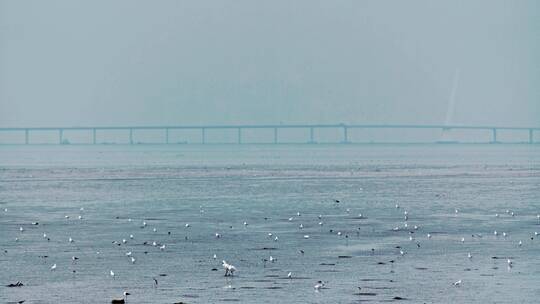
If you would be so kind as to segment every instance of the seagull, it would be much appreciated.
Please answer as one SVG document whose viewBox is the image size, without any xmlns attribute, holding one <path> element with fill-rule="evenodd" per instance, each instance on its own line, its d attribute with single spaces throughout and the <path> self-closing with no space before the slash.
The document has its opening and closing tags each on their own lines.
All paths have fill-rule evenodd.
<svg viewBox="0 0 540 304">
<path fill-rule="evenodd" d="M 120 299 L 114 299 L 110 302 L 113 304 L 122 304 L 127 302 L 127 296 L 131 294 L 128 292 L 124 292 L 123 294 L 124 298 Z"/>
<path fill-rule="evenodd" d="M 503 237 L 507 237 L 507 233 L 505 232 L 503 232 Z"/>
<path fill-rule="evenodd" d="M 225 276 L 233 276 L 236 270 L 235 266 L 232 265 L 227 263 L 224 259 L 222 262 L 222 265 L 225 270 Z"/>
<path fill-rule="evenodd" d="M 131 257 L 131 261 L 133 265 L 134 264 L 136 260 L 134 257 Z"/>
<path fill-rule="evenodd" d="M 126 239 L 122 239 L 122 243 L 126 244 L 125 243 L 128 241 Z"/>
<path fill-rule="evenodd" d="M 157 229 L 155 228 L 153 228 L 153 232 L 157 232 Z"/>
<path fill-rule="evenodd" d="M 217 260 L 217 255 L 215 253 L 213 256 L 214 261 L 216 258 Z"/>
<path fill-rule="evenodd" d="M 128 257 L 132 255 L 132 252 L 130 251 L 126 253 L 126 257 L 127 255 Z"/>
<path fill-rule="evenodd" d="M 463 236 L 461 239 L 462 244 L 463 243 L 465 242 L 465 238 Z"/>
<path fill-rule="evenodd" d="M 78 218 L 80 220 L 84 219 L 83 218 L 82 215 L 79 215 Z"/>
<path fill-rule="evenodd" d="M 508 268 L 509 266 L 511 268 L 513 266 L 513 262 L 509 259 L 507 259 Z"/>
<path fill-rule="evenodd" d="M 311 237 L 308 235 L 304 235 L 304 239 L 308 239 Z"/>
<path fill-rule="evenodd" d="M 71 243 L 75 242 L 74 241 L 71 237 L 67 240 Z"/>
<path fill-rule="evenodd" d="M 165 249 L 166 245 L 164 244 L 158 248 L 161 248 L 159 249 L 163 251 Z"/>
<path fill-rule="evenodd" d="M 292 279 L 292 272 L 289 272 L 287 275 L 288 278 L 291 279 Z"/>
<path fill-rule="evenodd" d="M 248 223 L 244 221 L 243 225 L 246 226 L 248 225 Z"/>
<path fill-rule="evenodd" d="M 402 257 L 405 253 L 403 250 L 400 250 L 400 254 Z"/>
<path fill-rule="evenodd" d="M 316 285 L 314 285 L 315 292 L 316 290 L 317 292 L 324 287 L 324 282 L 319 280 Z"/>
<path fill-rule="evenodd" d="M 114 280 L 115 276 L 115 274 L 111 269 L 110 271 L 110 275 Z"/>
<path fill-rule="evenodd" d="M 24 232 L 24 228 L 22 227 L 19 228 L 20 232 Z"/>
<path fill-rule="evenodd" d="M 217 238 L 221 238 L 221 234 L 219 233 L 215 233 L 215 237 Z"/>
<path fill-rule="evenodd" d="M 469 251 L 468 256 L 468 258 L 471 259 L 472 257 L 471 253 Z"/>
<path fill-rule="evenodd" d="M 522 241 L 520 240 L 518 244 L 518 246 L 520 246 L 521 247 L 522 245 Z"/>
<path fill-rule="evenodd" d="M 188 224 L 187 222 L 185 225 L 186 228 L 189 228 L 190 226 L 189 222 Z"/>
<path fill-rule="evenodd" d="M 72 256 L 72 261 L 74 262 L 79 259 L 78 257 L 74 256 Z"/>
<path fill-rule="evenodd" d="M 143 228 L 147 226 L 147 223 L 144 221 L 143 220 L 142 226 Z"/>
<path fill-rule="evenodd" d="M 453 283 L 454 286 L 459 287 L 461 285 L 462 281 L 461 279 Z"/>
<path fill-rule="evenodd" d="M 427 235 L 428 238 L 431 238 L 431 234 L 429 232 Z"/>
<path fill-rule="evenodd" d="M 498 233 L 495 229 L 494 234 L 496 236 L 498 236 Z"/>
<path fill-rule="evenodd" d="M 57 267 L 57 264 L 56 263 L 52 265 L 50 269 L 52 270 L 50 271 L 54 271 Z"/>
<path fill-rule="evenodd" d="M 131 239 L 133 239 L 134 237 L 131 233 L 129 237 Z"/>
<path fill-rule="evenodd" d="M 47 238 L 47 234 L 45 233 L 43 233 L 43 238 Z"/>
<path fill-rule="evenodd" d="M 273 263 L 278 260 L 276 259 L 271 256 L 270 255 L 269 260 L 269 261 Z"/>
<path fill-rule="evenodd" d="M 276 236 L 275 238 L 274 238 L 275 243 L 276 242 L 280 239 Z"/>
</svg>

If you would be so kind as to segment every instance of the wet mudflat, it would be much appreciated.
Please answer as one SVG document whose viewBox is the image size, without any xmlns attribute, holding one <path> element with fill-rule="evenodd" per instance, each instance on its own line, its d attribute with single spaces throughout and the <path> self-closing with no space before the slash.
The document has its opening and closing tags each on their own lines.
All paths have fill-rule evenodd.
<svg viewBox="0 0 540 304">
<path fill-rule="evenodd" d="M 34 303 L 108 302 L 129 290 L 128 303 L 273 303 L 277 302 L 330 303 L 386 302 L 413 303 L 535 302 L 540 295 L 540 259 L 540 238 L 534 234 L 540 231 L 540 147 L 494 145 L 488 146 L 433 145 L 405 146 L 262 146 L 165 147 L 161 146 L 122 147 L 0 147 L 0 301 Z M 233 276 L 224 277 L 223 259 L 237 268 Z M 325 284 L 317 291 L 313 288 L 319 280 Z M 24 286 L 6 286 L 19 282 Z"/>
</svg>

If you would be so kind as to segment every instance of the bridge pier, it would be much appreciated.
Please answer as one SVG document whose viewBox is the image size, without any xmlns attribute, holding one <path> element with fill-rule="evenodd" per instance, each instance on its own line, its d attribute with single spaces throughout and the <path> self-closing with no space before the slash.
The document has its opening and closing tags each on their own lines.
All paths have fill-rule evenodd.
<svg viewBox="0 0 540 304">
<path fill-rule="evenodd" d="M 129 130 L 129 144 L 133 144 L 133 130 L 131 127 Z"/>
<path fill-rule="evenodd" d="M 492 130 L 492 143 L 496 143 L 497 141 L 497 130 L 498 129 L 494 128 Z"/>
<path fill-rule="evenodd" d="M 351 143 L 348 140 L 348 128 L 347 126 L 343 126 L 343 139 L 342 143 Z"/>
<path fill-rule="evenodd" d="M 59 144 L 63 144 L 63 129 L 59 129 L 58 132 L 59 130 Z"/>
<path fill-rule="evenodd" d="M 242 130 L 243 129 L 239 128 L 237 130 L 237 143 L 240 144 L 242 143 Z"/>
<path fill-rule="evenodd" d="M 206 143 L 206 130 L 205 128 L 201 128 L 201 143 L 204 144 Z"/>
<path fill-rule="evenodd" d="M 534 140 L 533 129 L 529 129 L 529 144 L 533 144 L 534 142 Z"/>
<path fill-rule="evenodd" d="M 278 142 L 278 128 L 274 128 L 274 144 L 277 144 Z"/>
<path fill-rule="evenodd" d="M 169 144 L 169 130 L 167 127 L 165 130 L 165 144 Z"/>
<path fill-rule="evenodd" d="M 310 139 L 308 143 L 313 144 L 315 143 L 314 138 L 314 127 L 310 127 Z"/>
<path fill-rule="evenodd" d="M 95 127 L 92 131 L 92 141 L 95 146 L 96 143 L 96 131 Z"/>
<path fill-rule="evenodd" d="M 29 144 L 29 130 L 27 129 L 25 129 L 25 144 Z"/>
</svg>

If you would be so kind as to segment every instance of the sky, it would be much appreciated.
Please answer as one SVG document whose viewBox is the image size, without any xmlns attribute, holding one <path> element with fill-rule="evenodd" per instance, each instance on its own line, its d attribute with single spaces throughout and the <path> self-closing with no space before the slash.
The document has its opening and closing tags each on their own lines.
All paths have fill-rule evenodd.
<svg viewBox="0 0 540 304">
<path fill-rule="evenodd" d="M 469 0 L 465 1 L 361 1 L 317 1 L 313 0 L 281 1 L 236 0 L 232 1 L 80 1 L 66 0 L 38 1 L 0 0 L 0 127 L 162 125 L 303 123 L 379 123 L 442 124 L 446 122 L 454 75 L 459 69 L 459 78 L 456 85 L 452 123 L 466 125 L 540 126 L 540 1 Z"/>
</svg>

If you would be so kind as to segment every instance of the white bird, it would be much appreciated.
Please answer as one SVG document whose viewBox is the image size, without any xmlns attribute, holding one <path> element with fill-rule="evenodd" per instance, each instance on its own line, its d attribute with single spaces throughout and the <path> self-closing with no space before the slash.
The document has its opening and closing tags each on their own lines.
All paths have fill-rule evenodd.
<svg viewBox="0 0 540 304">
<path fill-rule="evenodd" d="M 128 222 L 132 222 L 132 219 L 130 218 L 128 218 Z"/>
<path fill-rule="evenodd" d="M 363 217 L 362 213 L 359 213 L 358 216 L 358 218 L 363 218 Z"/>
<path fill-rule="evenodd" d="M 189 222 L 188 224 L 187 222 L 185 225 L 186 228 L 189 228 L 190 226 Z"/>
<path fill-rule="evenodd" d="M 496 237 L 498 234 L 498 233 L 495 229 L 494 234 Z"/>
<path fill-rule="evenodd" d="M 84 211 L 84 207 L 82 207 L 81 206 L 80 211 Z"/>
<path fill-rule="evenodd" d="M 522 245 L 522 241 L 520 240 L 518 244 L 518 246 L 520 246 L 521 247 Z"/>
<path fill-rule="evenodd" d="M 471 259 L 472 257 L 471 253 L 469 251 L 468 256 L 468 258 Z"/>
<path fill-rule="evenodd" d="M 429 232 L 427 235 L 428 238 L 431 238 L 431 234 Z"/>
<path fill-rule="evenodd" d="M 79 220 L 83 220 L 81 219 L 83 218 L 82 215 L 79 215 L 78 218 Z"/>
<path fill-rule="evenodd" d="M 495 217 L 499 217 L 499 214 L 497 213 L 496 212 Z"/>
<path fill-rule="evenodd" d="M 23 232 L 25 230 L 23 229 L 25 228 L 21 227 L 19 228 L 20 232 Z"/>
<path fill-rule="evenodd" d="M 248 225 L 248 223 L 244 221 L 243 225 L 246 226 Z"/>
<path fill-rule="evenodd" d="M 270 255 L 269 260 L 272 264 L 273 263 L 277 260 L 271 256 Z"/>
<path fill-rule="evenodd" d="M 534 232 L 535 236 L 538 236 L 539 233 L 536 231 Z"/>
<path fill-rule="evenodd" d="M 155 246 L 153 247 L 157 246 L 157 243 L 155 241 L 153 241 L 152 246 Z"/>
<path fill-rule="evenodd" d="M 132 252 L 130 251 L 125 254 L 125 255 L 129 257 L 130 256 L 132 255 Z"/>
<path fill-rule="evenodd" d="M 513 266 L 513 262 L 509 259 L 507 259 L 507 261 L 508 267 L 512 267 Z"/>
<path fill-rule="evenodd" d="M 134 237 L 131 233 L 129 237 L 131 239 L 133 239 Z"/>
<path fill-rule="evenodd" d="M 452 284 L 455 286 L 460 286 L 462 282 L 461 278 L 460 280 L 457 281 Z"/>
<path fill-rule="evenodd" d="M 300 216 L 300 212 L 297 212 L 297 216 Z"/>
<path fill-rule="evenodd" d="M 143 220 L 142 226 L 145 227 L 147 226 L 147 223 L 144 221 Z"/>
<path fill-rule="evenodd" d="M 460 212 L 459 211 L 456 207 L 455 212 L 456 214 Z"/>
<path fill-rule="evenodd" d="M 411 236 L 409 236 L 409 240 L 412 241 L 413 241 L 413 237 Z"/>
<path fill-rule="evenodd" d="M 463 243 L 465 242 L 465 238 L 463 236 L 461 239 L 462 244 Z"/>
<path fill-rule="evenodd" d="M 131 261 L 133 265 L 134 264 L 136 260 L 134 257 L 131 257 Z"/>
<path fill-rule="evenodd" d="M 69 219 L 69 216 L 67 215 L 65 215 L 65 219 Z"/>
<path fill-rule="evenodd" d="M 300 224 L 299 227 L 301 229 L 305 228 L 304 227 L 303 224 Z"/>
<path fill-rule="evenodd" d="M 507 237 L 507 233 L 505 232 L 503 232 L 503 237 Z"/>
<path fill-rule="evenodd" d="M 275 243 L 276 242 L 280 239 L 276 236 L 275 238 L 274 238 Z"/>
<path fill-rule="evenodd" d="M 52 265 L 50 269 L 52 270 L 50 271 L 54 271 L 57 267 L 57 264 L 56 263 Z"/>
<path fill-rule="evenodd" d="M 115 274 L 111 269 L 110 272 L 110 276 L 114 278 L 113 279 L 115 278 Z"/>
<path fill-rule="evenodd" d="M 225 276 L 233 276 L 236 270 L 235 266 L 232 265 L 228 263 L 224 260 L 222 261 L 222 265 L 225 270 Z"/>
<path fill-rule="evenodd" d="M 314 287 L 315 291 L 318 291 L 324 287 L 324 282 L 322 281 L 318 281 Z"/>
<path fill-rule="evenodd" d="M 68 240 L 70 243 L 74 242 L 74 240 L 70 237 Z"/>
<path fill-rule="evenodd" d="M 292 278 L 292 272 L 289 272 L 287 275 L 287 276 L 289 279 Z"/>
<path fill-rule="evenodd" d="M 162 252 L 165 248 L 166 246 L 164 243 L 161 247 L 160 245 L 160 250 L 162 250 Z"/>
<path fill-rule="evenodd" d="M 402 257 L 405 253 L 403 250 L 400 250 L 400 254 Z"/>
<path fill-rule="evenodd" d="M 321 222 L 317 223 L 321 226 L 323 225 L 323 222 Z"/>
<path fill-rule="evenodd" d="M 416 225 L 415 224 L 413 228 L 415 229 L 413 230 L 418 230 L 418 226 Z"/>
<path fill-rule="evenodd" d="M 395 204 L 395 208 L 398 209 L 399 209 L 400 205 L 399 207 L 399 204 Z"/>
<path fill-rule="evenodd" d="M 304 239 L 308 239 L 311 237 L 308 235 L 304 235 Z"/>
<path fill-rule="evenodd" d="M 214 261 L 216 258 L 217 260 L 217 255 L 215 253 L 213 256 Z"/>
<path fill-rule="evenodd" d="M 126 239 L 122 239 L 122 243 L 126 244 L 125 243 L 128 241 Z"/>
<path fill-rule="evenodd" d="M 268 236 L 271 237 L 272 237 L 273 234 L 272 233 L 268 233 Z"/>
<path fill-rule="evenodd" d="M 293 217 L 291 217 L 287 220 L 292 221 L 293 219 Z"/>
<path fill-rule="evenodd" d="M 47 238 L 47 234 L 45 233 L 43 233 L 43 238 Z"/>
<path fill-rule="evenodd" d="M 157 229 L 155 228 L 153 228 L 153 232 L 157 232 Z"/>
<path fill-rule="evenodd" d="M 337 232 L 337 235 L 340 236 L 342 235 L 342 232 L 338 231 L 340 232 Z"/>
<path fill-rule="evenodd" d="M 221 234 L 219 233 L 215 233 L 215 237 L 217 238 L 221 238 Z"/>
</svg>

